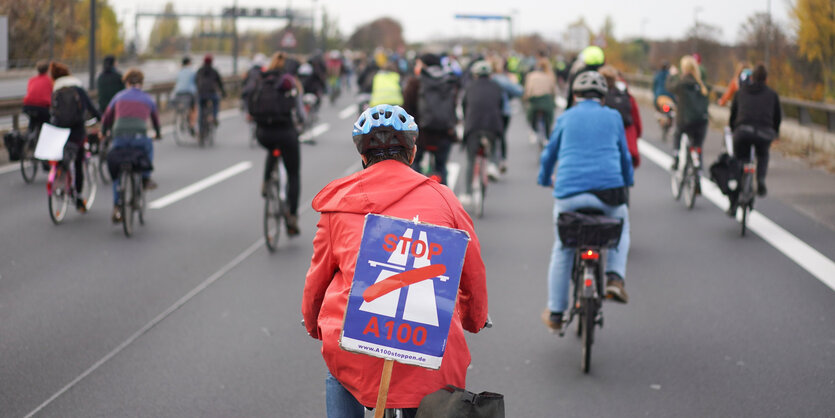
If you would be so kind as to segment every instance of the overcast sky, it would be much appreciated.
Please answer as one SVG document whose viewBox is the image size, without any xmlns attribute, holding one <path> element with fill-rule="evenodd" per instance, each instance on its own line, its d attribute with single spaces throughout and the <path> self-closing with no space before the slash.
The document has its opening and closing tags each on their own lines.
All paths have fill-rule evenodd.
<svg viewBox="0 0 835 418">
<path fill-rule="evenodd" d="M 382 16 L 391 16 L 400 21 L 407 41 L 428 40 L 440 37 L 472 35 L 478 37 L 507 37 L 506 23 L 454 20 L 456 13 L 508 15 L 513 16 L 513 30 L 516 35 L 537 32 L 548 38 L 556 41 L 567 26 L 581 17 L 595 30 L 599 29 L 607 16 L 611 16 L 615 24 L 615 34 L 618 39 L 642 35 L 652 39 L 681 38 L 695 19 L 722 28 L 721 40 L 728 43 L 736 42 L 741 24 L 754 13 L 767 11 L 770 2 L 773 19 L 777 23 L 788 26 L 791 0 L 698 0 L 690 1 L 670 0 L 578 0 L 568 1 L 522 0 L 503 1 L 487 0 L 397 0 L 388 2 L 347 0 L 298 0 L 286 1 L 264 0 L 238 0 L 239 7 L 283 8 L 288 7 L 310 11 L 315 7 L 320 11 L 325 8 L 329 15 L 337 19 L 343 34 L 350 35 L 357 26 Z M 127 34 L 133 36 L 133 11 L 160 12 L 168 0 L 109 0 L 118 17 L 125 22 Z M 234 0 L 174 0 L 175 8 L 178 12 L 210 12 L 219 13 L 222 8 L 231 6 Z M 283 21 L 271 20 L 245 20 L 241 25 L 268 29 L 283 27 Z M 146 39 L 152 23 L 151 19 L 140 20 L 140 33 Z M 182 21 L 182 28 L 189 30 L 192 22 Z"/>
</svg>

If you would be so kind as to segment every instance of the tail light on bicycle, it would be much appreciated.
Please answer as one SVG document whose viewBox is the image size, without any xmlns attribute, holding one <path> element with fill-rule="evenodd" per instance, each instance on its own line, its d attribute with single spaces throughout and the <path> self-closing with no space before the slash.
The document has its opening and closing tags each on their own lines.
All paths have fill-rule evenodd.
<svg viewBox="0 0 835 418">
<path fill-rule="evenodd" d="M 598 260 L 599 258 L 599 253 L 596 251 L 590 249 L 581 253 L 581 259 L 586 260 Z"/>
<path fill-rule="evenodd" d="M 281 155 L 281 151 L 279 149 L 276 149 L 272 150 L 272 156 L 275 157 L 279 157 Z"/>
<path fill-rule="evenodd" d="M 697 167 L 700 165 L 700 160 L 701 162 L 700 156 L 702 152 L 702 151 L 701 147 L 690 147 L 690 155 L 694 166 Z"/>
</svg>

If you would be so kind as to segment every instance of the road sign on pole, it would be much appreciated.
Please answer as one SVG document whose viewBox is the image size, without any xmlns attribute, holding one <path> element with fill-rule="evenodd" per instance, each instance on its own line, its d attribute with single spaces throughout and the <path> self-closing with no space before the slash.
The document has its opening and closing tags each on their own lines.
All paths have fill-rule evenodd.
<svg viewBox="0 0 835 418">
<path fill-rule="evenodd" d="M 340 345 L 345 350 L 397 361 L 401 363 L 434 369 L 440 368 L 449 332 L 469 237 L 465 231 L 373 214 L 368 214 L 366 218 L 351 290 L 345 316 Z"/>
</svg>

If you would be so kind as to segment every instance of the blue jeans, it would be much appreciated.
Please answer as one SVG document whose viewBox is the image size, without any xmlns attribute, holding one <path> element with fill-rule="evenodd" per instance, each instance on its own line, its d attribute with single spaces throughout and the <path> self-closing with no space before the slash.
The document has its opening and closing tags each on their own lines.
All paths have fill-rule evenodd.
<svg viewBox="0 0 835 418">
<path fill-rule="evenodd" d="M 360 404 L 350 392 L 342 386 L 342 384 L 328 371 L 326 378 L 326 396 L 327 418 L 364 418 L 364 406 Z"/>
<path fill-rule="evenodd" d="M 574 261 L 574 248 L 564 248 L 559 238 L 556 227 L 556 221 L 560 212 L 574 211 L 581 208 L 597 208 L 603 211 L 606 216 L 624 219 L 620 241 L 617 247 L 609 249 L 607 253 L 606 268 L 607 272 L 617 273 L 620 277 L 625 278 L 627 258 L 630 244 L 628 208 L 625 204 L 617 206 L 610 206 L 603 203 L 594 194 L 584 193 L 563 199 L 555 199 L 553 215 L 556 235 L 550 262 L 548 280 L 548 309 L 553 312 L 565 312 L 568 305 L 572 266 Z"/>
<path fill-rule="evenodd" d="M 125 148 L 130 147 L 144 150 L 151 163 L 153 163 L 153 147 L 152 140 L 146 136 L 136 136 L 134 137 L 122 137 L 114 138 L 111 145 L 111 149 Z M 118 204 L 118 189 L 120 184 L 120 180 L 118 177 L 113 179 L 113 196 L 114 206 Z M 148 171 L 143 173 L 143 178 L 150 178 L 150 171 Z"/>
</svg>

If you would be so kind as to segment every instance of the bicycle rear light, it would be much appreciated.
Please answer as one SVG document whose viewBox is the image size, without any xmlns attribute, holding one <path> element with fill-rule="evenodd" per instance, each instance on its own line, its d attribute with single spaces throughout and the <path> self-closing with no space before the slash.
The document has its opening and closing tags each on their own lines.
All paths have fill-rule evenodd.
<svg viewBox="0 0 835 418">
<path fill-rule="evenodd" d="M 581 255 L 581 259 L 586 260 L 598 260 L 599 258 L 599 253 L 593 250 L 586 250 L 588 251 L 584 251 Z"/>
<path fill-rule="evenodd" d="M 275 148 L 272 152 L 272 155 L 275 157 L 279 157 L 281 153 L 280 154 L 280 150 L 276 149 Z"/>
<path fill-rule="evenodd" d="M 584 287 L 589 288 L 590 288 L 593 286 L 593 282 L 592 278 L 586 278 L 584 281 Z"/>
</svg>

